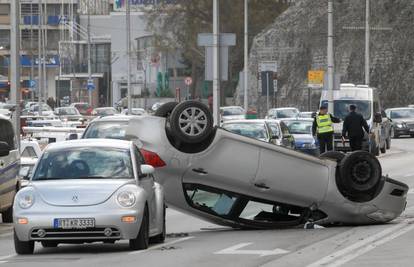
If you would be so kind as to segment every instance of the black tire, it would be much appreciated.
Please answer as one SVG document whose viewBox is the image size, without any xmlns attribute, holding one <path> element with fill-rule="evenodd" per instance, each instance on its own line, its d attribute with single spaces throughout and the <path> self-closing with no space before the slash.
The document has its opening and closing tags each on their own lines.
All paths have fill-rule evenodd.
<svg viewBox="0 0 414 267">
<path fill-rule="evenodd" d="M 392 140 L 391 142 L 391 137 L 390 137 L 386 139 L 386 149 L 389 149 L 387 150 L 391 149 L 391 144 Z"/>
<path fill-rule="evenodd" d="M 194 101 L 186 101 L 177 105 L 174 109 L 170 117 L 170 124 L 171 134 L 180 141 L 190 144 L 195 144 L 200 143 L 207 139 L 210 135 L 214 129 L 213 126 L 213 117 L 208 107 L 200 102 Z"/>
<path fill-rule="evenodd" d="M 13 206 L 12 206 L 7 209 L 7 210 L 2 213 L 2 222 L 5 223 L 13 223 Z"/>
<path fill-rule="evenodd" d="M 344 191 L 348 193 L 352 197 L 358 197 L 362 195 L 366 196 L 373 193 L 378 191 L 382 181 L 382 169 L 378 159 L 371 154 L 365 151 L 357 151 L 347 155 L 342 161 L 340 168 L 339 184 L 343 187 Z"/>
<path fill-rule="evenodd" d="M 163 229 L 162 233 L 158 235 L 151 238 L 150 239 L 150 243 L 155 243 L 159 244 L 160 243 L 164 243 L 166 236 L 166 208 L 164 204 L 163 215 Z"/>
<path fill-rule="evenodd" d="M 331 159 L 337 161 L 337 163 L 340 163 L 345 157 L 346 156 L 345 153 L 337 151 L 329 151 L 320 155 L 320 158 L 325 159 Z"/>
<path fill-rule="evenodd" d="M 174 109 L 178 104 L 177 102 L 169 102 L 162 105 L 155 111 L 154 115 L 158 117 L 161 117 L 166 118 L 171 115 L 171 114 Z"/>
<path fill-rule="evenodd" d="M 34 250 L 34 241 L 20 241 L 17 236 L 15 232 L 14 233 L 14 244 L 16 253 L 22 255 L 28 255 L 33 254 Z"/>
<path fill-rule="evenodd" d="M 396 133 L 394 128 L 391 128 L 391 137 L 392 139 L 396 139 L 399 138 L 399 135 Z"/>
<path fill-rule="evenodd" d="M 41 243 L 42 247 L 47 248 L 56 248 L 58 246 L 58 242 L 50 241 L 41 241 Z"/>
<path fill-rule="evenodd" d="M 129 240 L 129 245 L 131 250 L 143 250 L 148 248 L 149 244 L 149 220 L 148 209 L 146 206 L 140 229 L 137 237 L 134 239 Z"/>
</svg>

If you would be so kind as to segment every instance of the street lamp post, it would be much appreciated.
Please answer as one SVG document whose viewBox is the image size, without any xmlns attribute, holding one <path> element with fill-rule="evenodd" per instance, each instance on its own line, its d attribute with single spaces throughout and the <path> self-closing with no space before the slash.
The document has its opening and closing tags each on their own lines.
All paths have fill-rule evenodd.
<svg viewBox="0 0 414 267">
<path fill-rule="evenodd" d="M 213 0 L 213 109 L 214 125 L 220 125 L 220 77 L 220 50 L 219 43 L 220 39 L 219 22 L 219 4 L 218 0 Z"/>
<path fill-rule="evenodd" d="M 245 22 L 244 29 L 244 106 L 246 113 L 248 109 L 248 81 L 249 83 L 248 73 L 249 65 L 248 50 L 249 52 L 248 45 L 248 0 L 244 0 L 244 13 L 245 11 L 244 18 L 244 24 Z"/>
<path fill-rule="evenodd" d="M 330 114 L 334 114 L 333 92 L 334 82 L 334 57 L 333 36 L 333 0 L 328 0 L 328 49 L 327 53 L 328 67 L 328 92 L 327 96 L 328 104 L 328 111 Z"/>
<path fill-rule="evenodd" d="M 132 105 L 131 86 L 131 33 L 130 10 L 130 1 L 126 1 L 126 24 L 127 52 L 126 51 L 127 57 L 127 94 L 128 108 L 128 112 L 130 113 L 132 109 Z"/>
<path fill-rule="evenodd" d="M 370 84 L 370 0 L 366 0 L 366 16 L 365 35 L 365 84 L 368 85 Z"/>
<path fill-rule="evenodd" d="M 92 65 L 91 46 L 91 33 L 90 8 L 90 0 L 88 0 L 87 3 L 87 35 L 88 41 L 87 39 L 88 59 L 88 84 L 87 88 L 88 92 L 89 103 L 92 107 L 92 88 L 89 88 L 89 83 L 92 79 Z"/>
</svg>

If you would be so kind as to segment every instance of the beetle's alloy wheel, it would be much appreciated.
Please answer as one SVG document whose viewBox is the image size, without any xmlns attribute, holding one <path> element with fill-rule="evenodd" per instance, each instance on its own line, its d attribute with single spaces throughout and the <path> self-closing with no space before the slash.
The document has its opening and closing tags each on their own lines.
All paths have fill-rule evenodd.
<svg viewBox="0 0 414 267">
<path fill-rule="evenodd" d="M 198 108 L 194 107 L 192 107 L 185 109 L 179 116 L 179 125 L 180 129 L 185 135 L 193 137 L 203 134 L 206 129 L 208 123 L 207 121 L 207 117 L 204 111 Z"/>
</svg>

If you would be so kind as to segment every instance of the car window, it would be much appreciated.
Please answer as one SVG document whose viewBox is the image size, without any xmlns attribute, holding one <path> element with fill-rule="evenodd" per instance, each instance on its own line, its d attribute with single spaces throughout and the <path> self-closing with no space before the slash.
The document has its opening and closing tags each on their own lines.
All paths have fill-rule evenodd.
<svg viewBox="0 0 414 267">
<path fill-rule="evenodd" d="M 208 189 L 200 188 L 189 186 L 185 191 L 187 199 L 190 205 L 195 208 L 212 214 L 221 216 L 225 216 L 229 215 L 234 204 L 237 198 L 227 193 L 217 191 Z"/>
<path fill-rule="evenodd" d="M 268 123 L 269 126 L 273 136 L 277 136 L 280 137 L 281 135 L 281 131 L 278 124 L 276 123 Z"/>
<path fill-rule="evenodd" d="M 123 140 L 125 139 L 126 131 L 128 127 L 128 122 L 98 122 L 90 125 L 87 129 L 85 133 L 83 138 L 86 139 L 96 138 L 117 139 Z"/>
<path fill-rule="evenodd" d="M 390 112 L 390 118 L 393 119 L 405 119 L 414 118 L 414 109 L 402 109 L 398 110 L 394 110 Z"/>
<path fill-rule="evenodd" d="M 15 139 L 13 127 L 11 123 L 7 120 L 0 119 L 0 141 L 3 142 L 7 143 L 11 148 L 15 148 Z"/>
<path fill-rule="evenodd" d="M 309 121 L 285 121 L 286 124 L 289 129 L 289 132 L 292 134 L 312 134 L 312 128 L 313 122 Z"/>
<path fill-rule="evenodd" d="M 37 158 L 37 155 L 33 147 L 29 146 L 27 146 L 23 151 L 21 155 L 22 157 L 26 157 Z"/>
<path fill-rule="evenodd" d="M 244 114 L 244 110 L 240 108 L 226 108 L 222 110 L 223 116 L 229 116 L 242 115 Z"/>
<path fill-rule="evenodd" d="M 297 117 L 299 113 L 298 112 L 296 109 L 286 109 L 282 110 L 277 110 L 276 113 L 276 117 L 279 118 L 293 118 Z"/>
<path fill-rule="evenodd" d="M 53 151 L 46 151 L 40 160 L 39 165 L 33 178 L 33 180 L 48 180 L 71 179 L 133 179 L 133 168 L 129 149 L 123 149 L 96 147 L 90 147 L 88 148 L 77 148 Z"/>
<path fill-rule="evenodd" d="M 280 124 L 283 136 L 289 136 L 291 134 L 288 127 L 282 122 Z"/>
<path fill-rule="evenodd" d="M 234 133 L 237 134 L 248 137 L 260 140 L 267 140 L 268 136 L 265 125 L 264 123 L 230 123 L 232 124 L 227 124 L 223 125 L 224 129 Z"/>
</svg>

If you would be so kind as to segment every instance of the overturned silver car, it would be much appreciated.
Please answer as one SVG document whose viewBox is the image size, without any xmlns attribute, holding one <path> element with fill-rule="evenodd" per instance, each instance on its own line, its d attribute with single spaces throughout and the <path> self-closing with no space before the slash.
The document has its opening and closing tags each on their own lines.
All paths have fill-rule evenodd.
<svg viewBox="0 0 414 267">
<path fill-rule="evenodd" d="M 95 120 L 85 132 L 83 138 L 109 137 L 131 139 L 138 138 L 142 144 L 142 152 L 148 163 L 155 167 L 159 181 L 165 188 L 167 202 L 174 207 L 218 224 L 246 228 L 273 228 L 294 226 L 309 222 L 321 224 L 342 224 L 363 225 L 389 222 L 399 216 L 405 210 L 408 186 L 382 175 L 381 166 L 377 159 L 366 152 L 360 151 L 348 155 L 332 152 L 323 155 L 319 158 L 303 154 L 289 149 L 235 134 L 218 127 L 213 127 L 212 115 L 206 106 L 198 102 L 188 101 L 179 104 L 169 103 L 162 106 L 154 116 L 122 118 L 106 118 Z"/>
</svg>

